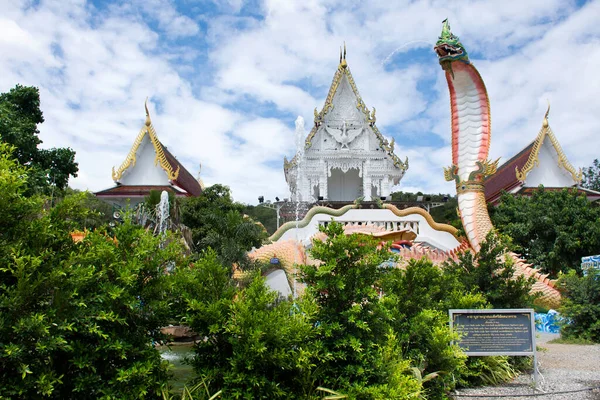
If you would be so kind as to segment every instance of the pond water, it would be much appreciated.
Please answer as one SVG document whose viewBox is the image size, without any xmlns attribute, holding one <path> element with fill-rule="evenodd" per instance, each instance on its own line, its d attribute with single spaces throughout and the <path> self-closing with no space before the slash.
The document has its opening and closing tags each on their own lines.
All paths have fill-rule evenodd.
<svg viewBox="0 0 600 400">
<path fill-rule="evenodd" d="M 187 381 L 194 377 L 193 367 L 185 362 L 185 359 L 193 357 L 193 344 L 181 344 L 170 346 L 157 346 L 162 358 L 170 362 L 173 366 L 171 370 L 173 376 L 171 380 L 171 383 L 175 392 L 181 392 Z"/>
</svg>

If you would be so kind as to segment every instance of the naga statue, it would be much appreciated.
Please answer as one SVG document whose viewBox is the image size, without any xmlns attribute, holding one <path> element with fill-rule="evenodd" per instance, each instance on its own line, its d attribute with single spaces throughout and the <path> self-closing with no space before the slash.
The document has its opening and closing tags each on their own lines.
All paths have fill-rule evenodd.
<svg viewBox="0 0 600 400">
<path fill-rule="evenodd" d="M 346 234 L 366 234 L 397 244 L 397 268 L 403 268 L 410 259 L 427 258 L 437 265 L 441 265 L 449 259 L 457 260 L 460 253 L 467 251 L 479 252 L 483 241 L 493 228 L 487 209 L 484 190 L 484 182 L 486 177 L 495 173 L 499 160 L 489 161 L 488 156 L 491 137 L 491 121 L 489 99 L 484 83 L 478 71 L 471 63 L 464 47 L 457 36 L 451 33 L 449 23 L 445 19 L 441 35 L 434 48 L 439 58 L 439 62 L 445 72 L 450 94 L 451 108 L 452 152 L 452 165 L 444 170 L 446 180 L 455 180 L 458 200 L 458 210 L 468 241 L 457 242 L 456 248 L 442 251 L 419 243 L 404 230 L 386 227 L 365 225 L 345 226 Z M 302 222 L 285 224 L 270 238 L 273 242 L 251 252 L 249 256 L 266 262 L 276 255 L 283 268 L 293 274 L 295 264 L 317 262 L 309 257 L 304 244 L 292 239 L 281 240 L 286 230 L 304 228 L 310 225 L 314 214 L 325 214 L 339 218 L 352 209 L 358 209 L 360 205 L 354 204 L 336 210 L 325 207 L 316 207 L 310 210 Z M 532 292 L 540 293 L 539 302 L 550 308 L 558 306 L 561 297 L 553 281 L 515 254 L 510 251 L 507 255 L 512 261 L 516 276 L 534 277 Z M 436 223 L 428 213 L 419 208 L 400 210 L 389 203 L 383 207 L 397 216 L 422 215 L 434 231 L 451 233 L 456 236 L 456 228 Z M 318 232 L 307 241 L 322 240 Z"/>
<path fill-rule="evenodd" d="M 442 32 L 434 48 L 446 77 L 450 94 L 451 111 L 452 153 L 452 165 L 444 170 L 446 180 L 455 180 L 458 202 L 458 211 L 468 240 L 473 250 L 478 252 L 487 235 L 493 228 L 487 209 L 484 190 L 484 179 L 496 172 L 499 160 L 489 161 L 488 156 L 491 139 L 491 114 L 488 94 L 480 74 L 470 61 L 466 50 L 457 36 L 452 33 L 447 18 L 443 23 Z M 556 307 L 561 299 L 553 281 L 513 253 L 509 253 L 516 268 L 515 274 L 536 278 L 532 291 L 541 293 L 540 302 L 551 307 Z"/>
<path fill-rule="evenodd" d="M 434 48 L 439 58 L 439 62 L 445 72 L 450 94 L 452 141 L 452 165 L 444 170 L 446 180 L 455 180 L 457 193 L 459 214 L 468 240 L 474 250 L 479 251 L 483 240 L 493 227 L 487 211 L 483 183 L 486 177 L 495 173 L 499 161 L 490 162 L 488 158 L 491 136 L 491 120 L 489 100 L 485 85 L 478 71 L 471 63 L 464 47 L 457 36 L 452 33 L 447 18 L 443 23 L 442 33 Z"/>
</svg>

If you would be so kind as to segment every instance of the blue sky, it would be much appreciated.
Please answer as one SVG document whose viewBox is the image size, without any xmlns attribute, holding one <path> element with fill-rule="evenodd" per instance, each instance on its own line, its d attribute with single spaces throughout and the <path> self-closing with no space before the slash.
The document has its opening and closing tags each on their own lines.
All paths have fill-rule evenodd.
<svg viewBox="0 0 600 400">
<path fill-rule="evenodd" d="M 485 80 L 491 100 L 493 137 L 490 157 L 509 157 L 533 140 L 539 131 L 548 100 L 552 105 L 550 124 L 573 165 L 583 168 L 600 156 L 598 104 L 600 51 L 600 2 L 554 0 L 504 1 L 406 1 L 270 0 L 260 1 L 134 0 L 130 2 L 68 0 L 42 1 L 0 0 L 0 91 L 6 91 L 18 83 L 40 87 L 45 122 L 40 128 L 45 147 L 69 146 L 76 150 L 81 174 L 70 185 L 82 189 L 99 190 L 112 186 L 111 168 L 122 163 L 143 122 L 145 97 L 159 137 L 195 176 L 202 163 L 202 178 L 207 184 L 222 183 L 231 186 L 235 199 L 255 204 L 259 194 L 272 199 L 289 195 L 282 171 L 282 158 L 294 155 L 294 120 L 300 114 L 310 130 L 314 107 L 321 108 L 339 59 L 339 47 L 346 41 L 348 63 L 367 107 L 377 107 L 377 124 L 383 135 L 396 140 L 396 155 L 409 158 L 410 166 L 398 190 L 453 193 L 453 184 L 443 181 L 442 167 L 450 164 L 449 102 L 446 84 L 432 48 L 446 16 Z"/>
</svg>

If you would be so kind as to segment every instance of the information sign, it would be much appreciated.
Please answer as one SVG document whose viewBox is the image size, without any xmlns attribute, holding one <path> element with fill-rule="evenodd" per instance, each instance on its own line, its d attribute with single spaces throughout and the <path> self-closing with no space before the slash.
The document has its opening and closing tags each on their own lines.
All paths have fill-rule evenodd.
<svg viewBox="0 0 600 400">
<path fill-rule="evenodd" d="M 466 310 L 449 310 L 451 327 L 460 333 L 461 337 L 457 344 L 467 355 L 474 356 L 508 355 L 515 356 L 533 356 L 535 352 L 535 328 L 534 311 L 530 309 L 470 309 Z"/>
</svg>

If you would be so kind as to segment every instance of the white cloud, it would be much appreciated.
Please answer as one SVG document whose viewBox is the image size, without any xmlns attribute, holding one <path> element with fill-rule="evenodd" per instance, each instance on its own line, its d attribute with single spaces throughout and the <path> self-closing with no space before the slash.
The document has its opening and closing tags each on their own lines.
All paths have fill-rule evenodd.
<svg viewBox="0 0 600 400">
<path fill-rule="evenodd" d="M 81 175 L 70 183 L 76 187 L 97 190 L 111 186 L 110 170 L 123 160 L 144 120 L 143 100 L 149 95 L 151 116 L 160 138 L 194 175 L 201 162 L 204 182 L 229 184 L 236 199 L 255 203 L 257 195 L 288 197 L 281 164 L 284 155 L 293 156 L 294 115 L 303 115 L 309 127 L 314 107 L 321 108 L 338 62 L 340 44 L 347 41 L 348 62 L 365 104 L 377 108 L 377 124 L 388 137 L 401 122 L 408 131 L 440 135 L 444 146 L 419 143 L 401 132 L 395 135 L 399 157 L 409 156 L 410 168 L 401 183 L 401 189 L 452 193 L 454 186 L 443 181 L 442 167 L 450 163 L 449 103 L 445 79 L 431 48 L 438 37 L 442 19 L 449 17 L 454 31 L 459 35 L 486 82 L 491 99 L 493 130 L 491 157 L 511 156 L 536 137 L 548 99 L 552 102 L 551 126 L 573 164 L 584 167 L 599 157 L 597 133 L 600 129 L 596 100 L 600 85 L 595 73 L 600 61 L 600 1 L 590 2 L 578 10 L 572 1 L 546 0 L 489 2 L 473 1 L 450 3 L 441 0 L 391 2 L 384 0 L 349 4 L 340 0 L 281 1 L 267 0 L 253 8 L 253 15 L 243 15 L 244 1 L 237 0 L 216 4 L 220 14 L 203 15 L 210 2 L 176 4 L 168 0 L 136 1 L 129 5 L 114 4 L 100 10 L 86 1 L 43 1 L 36 6 L 14 1 L 4 4 L 0 27 L 0 91 L 6 91 L 18 83 L 40 87 L 46 121 L 40 128 L 44 146 L 71 146 L 76 150 Z"/>
</svg>

